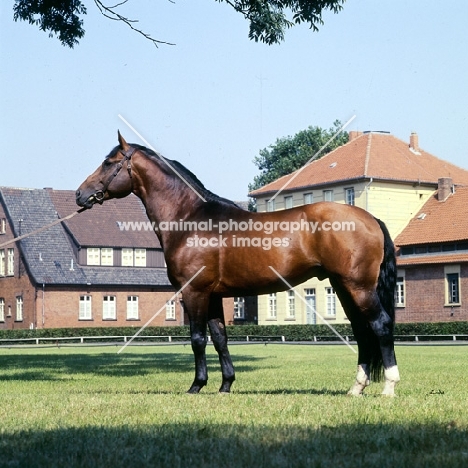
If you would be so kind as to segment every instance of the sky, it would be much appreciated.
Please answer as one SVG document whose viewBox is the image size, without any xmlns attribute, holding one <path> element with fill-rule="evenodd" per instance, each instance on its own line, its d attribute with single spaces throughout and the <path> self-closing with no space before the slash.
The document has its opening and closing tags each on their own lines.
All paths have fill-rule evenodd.
<svg viewBox="0 0 468 468">
<path fill-rule="evenodd" d="M 177 44 L 155 46 L 123 24 L 103 18 L 91 0 L 85 0 L 89 12 L 84 18 L 85 35 L 74 49 L 63 47 L 57 39 L 24 22 L 13 22 L 13 0 L 2 0 L 0 7 L 0 186 L 66 189 L 75 190 L 117 143 L 117 129 L 130 142 L 144 144 L 119 115 L 137 130 L 147 143 L 167 158 L 178 160 L 196 174 L 211 192 L 238 201 L 247 199 L 248 185 L 259 172 L 253 161 L 261 149 L 313 125 L 329 129 L 337 118 L 343 123 L 356 116 L 346 130 L 387 131 L 408 143 L 410 132 L 418 132 L 420 148 L 468 170 L 468 26 L 468 1 L 348 0 L 339 14 L 326 13 L 319 32 L 313 32 L 304 24 L 288 30 L 283 44 L 270 46 L 248 40 L 248 22 L 228 5 L 210 0 L 131 0 L 120 10 L 131 18 L 139 19 L 138 27 L 156 38 Z"/>
</svg>

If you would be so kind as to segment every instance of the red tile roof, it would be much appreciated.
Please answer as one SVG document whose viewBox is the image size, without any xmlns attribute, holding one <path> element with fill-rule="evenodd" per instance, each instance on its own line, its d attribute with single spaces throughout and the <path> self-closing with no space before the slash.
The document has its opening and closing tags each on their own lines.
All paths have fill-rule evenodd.
<svg viewBox="0 0 468 468">
<path fill-rule="evenodd" d="M 437 198 L 437 194 L 430 198 L 412 220 L 408 224 L 406 228 L 400 233 L 394 241 L 397 246 L 464 241 L 468 240 L 468 187 L 457 187 L 454 194 L 451 194 L 445 201 L 439 202 Z"/>
<path fill-rule="evenodd" d="M 120 230 L 118 223 L 131 221 L 146 224 L 148 219 L 141 201 L 133 194 L 125 198 L 108 200 L 101 205 L 94 205 L 92 209 L 83 212 L 64 223 L 77 242 L 81 246 L 118 247 L 149 248 L 160 248 L 159 241 L 153 230 Z M 64 217 L 80 208 L 75 204 L 75 191 L 59 190 L 49 190 L 49 194 L 59 217 Z"/>
<path fill-rule="evenodd" d="M 436 184 L 440 177 L 451 177 L 456 185 L 468 185 L 468 171 L 436 157 L 420 149 L 416 152 L 405 142 L 389 134 L 377 133 L 364 133 L 347 143 L 301 169 L 280 178 L 265 186 L 250 193 L 251 197 L 280 190 L 290 179 L 291 181 L 285 190 L 299 189 L 316 185 L 332 184 L 350 180 L 375 178 L 382 180 Z"/>
</svg>

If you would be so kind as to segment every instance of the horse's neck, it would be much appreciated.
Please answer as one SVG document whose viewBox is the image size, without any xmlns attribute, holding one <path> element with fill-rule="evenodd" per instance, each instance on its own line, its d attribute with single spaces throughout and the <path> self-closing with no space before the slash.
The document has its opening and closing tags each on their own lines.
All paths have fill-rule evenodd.
<svg viewBox="0 0 468 468">
<path fill-rule="evenodd" d="M 134 182 L 134 192 L 142 201 L 145 207 L 149 219 L 153 222 L 159 224 L 163 222 L 168 222 L 189 219 L 194 211 L 203 203 L 199 196 L 184 183 L 179 178 L 176 174 L 165 174 L 154 162 L 147 160 L 139 160 L 135 168 L 136 176 Z"/>
</svg>

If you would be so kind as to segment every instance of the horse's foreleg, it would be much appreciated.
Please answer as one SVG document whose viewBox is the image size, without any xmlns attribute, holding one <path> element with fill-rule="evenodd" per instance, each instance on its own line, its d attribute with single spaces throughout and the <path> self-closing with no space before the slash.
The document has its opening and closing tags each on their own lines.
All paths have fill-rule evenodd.
<svg viewBox="0 0 468 468">
<path fill-rule="evenodd" d="M 222 373 L 222 383 L 219 392 L 222 393 L 229 393 L 231 386 L 235 379 L 235 372 L 228 348 L 227 343 L 228 340 L 225 326 L 222 302 L 222 298 L 218 297 L 213 297 L 210 302 L 210 316 L 208 323 L 212 340 L 215 348 L 218 354 Z"/>
<path fill-rule="evenodd" d="M 205 351 L 207 342 L 206 321 L 204 320 L 195 320 L 191 318 L 190 321 L 191 343 L 195 361 L 195 378 L 190 388 L 187 393 L 197 394 L 207 383 L 208 376 Z"/>
</svg>

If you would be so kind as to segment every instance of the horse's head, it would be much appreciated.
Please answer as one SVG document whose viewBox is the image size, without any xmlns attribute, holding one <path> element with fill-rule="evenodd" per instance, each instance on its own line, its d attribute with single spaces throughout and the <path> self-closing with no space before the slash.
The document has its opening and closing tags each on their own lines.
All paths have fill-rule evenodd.
<svg viewBox="0 0 468 468">
<path fill-rule="evenodd" d="M 131 158 L 136 149 L 127 143 L 118 131 L 119 145 L 111 151 L 104 161 L 80 186 L 76 192 L 76 202 L 79 206 L 90 208 L 96 203 L 102 204 L 104 200 L 112 198 L 121 198 L 127 196 L 132 192 Z"/>
</svg>

